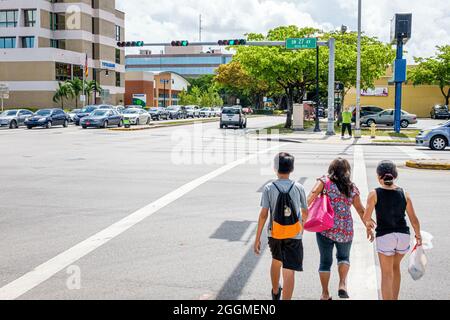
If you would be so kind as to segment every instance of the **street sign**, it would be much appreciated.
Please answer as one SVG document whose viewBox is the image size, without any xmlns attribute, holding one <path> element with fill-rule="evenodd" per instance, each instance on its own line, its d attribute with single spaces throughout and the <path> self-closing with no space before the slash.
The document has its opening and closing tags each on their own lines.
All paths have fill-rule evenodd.
<svg viewBox="0 0 450 320">
<path fill-rule="evenodd" d="M 307 49 L 316 49 L 317 47 L 317 38 L 290 38 L 286 40 L 286 49 L 292 50 Z"/>
<path fill-rule="evenodd" d="M 0 93 L 1 98 L 7 100 L 5 99 L 9 99 L 9 93 Z"/>
</svg>

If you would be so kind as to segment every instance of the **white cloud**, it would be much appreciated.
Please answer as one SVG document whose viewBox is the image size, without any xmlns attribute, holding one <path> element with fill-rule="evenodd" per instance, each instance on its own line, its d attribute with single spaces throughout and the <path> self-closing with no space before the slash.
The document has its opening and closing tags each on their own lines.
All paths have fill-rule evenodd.
<svg viewBox="0 0 450 320">
<path fill-rule="evenodd" d="M 199 13 L 203 18 L 203 40 L 216 40 L 226 38 L 237 38 L 248 32 L 265 32 L 271 28 L 281 25 L 295 24 L 301 26 L 311 26 L 321 28 L 325 30 L 336 29 L 345 24 L 352 30 L 356 30 L 357 18 L 357 0 L 203 0 L 117 0 L 118 7 L 126 12 L 126 38 L 134 40 L 144 40 L 148 42 L 169 42 L 175 39 L 186 39 L 192 41 L 198 41 L 198 26 Z M 407 57 L 411 63 L 413 56 L 431 56 L 434 52 L 434 46 L 449 43 L 450 35 L 450 12 L 447 0 L 379 0 L 375 1 L 363 0 L 363 29 L 367 34 L 378 37 L 383 41 L 388 41 L 390 32 L 390 20 L 395 13 L 409 12 L 413 13 L 413 37 L 405 48 L 408 52 Z"/>
</svg>

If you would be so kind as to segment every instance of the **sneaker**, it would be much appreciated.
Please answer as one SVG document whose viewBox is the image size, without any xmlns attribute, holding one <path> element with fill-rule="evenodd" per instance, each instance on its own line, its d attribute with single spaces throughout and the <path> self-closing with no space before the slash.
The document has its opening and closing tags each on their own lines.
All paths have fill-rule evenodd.
<svg viewBox="0 0 450 320">
<path fill-rule="evenodd" d="M 279 290 L 280 291 L 276 294 L 273 293 L 273 290 L 271 290 L 272 298 L 272 300 L 277 301 L 281 300 L 281 297 L 282 289 L 280 286 Z"/>
</svg>

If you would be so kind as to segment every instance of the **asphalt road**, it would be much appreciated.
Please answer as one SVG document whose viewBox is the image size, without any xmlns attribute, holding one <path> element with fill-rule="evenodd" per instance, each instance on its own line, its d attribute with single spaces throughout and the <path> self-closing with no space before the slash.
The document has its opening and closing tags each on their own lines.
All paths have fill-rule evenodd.
<svg viewBox="0 0 450 320">
<path fill-rule="evenodd" d="M 268 273 L 271 256 L 266 246 L 262 257 L 255 257 L 252 251 L 253 237 L 259 210 L 260 191 L 264 184 L 274 178 L 270 162 L 277 151 L 288 151 L 296 156 L 296 169 L 293 178 L 304 183 L 307 190 L 311 190 L 316 178 L 324 174 L 330 161 L 340 155 L 354 163 L 354 157 L 363 157 L 363 164 L 358 166 L 358 173 L 368 190 L 376 187 L 375 166 L 381 159 L 392 159 L 399 163 L 418 155 L 450 159 L 450 150 L 438 152 L 410 147 L 354 146 L 348 141 L 323 140 L 317 141 L 257 141 L 248 132 L 282 122 L 282 117 L 250 118 L 248 130 L 218 130 L 218 123 L 130 132 L 113 132 L 105 130 L 81 130 L 77 128 L 41 130 L 0 130 L 0 173 L 3 181 L 0 188 L 0 297 L 28 299 L 268 299 L 270 290 Z M 407 261 L 403 264 L 404 274 L 402 299 L 449 299 L 450 277 L 447 272 L 450 260 L 446 250 L 450 242 L 448 231 L 450 217 L 447 213 L 450 172 L 422 171 L 401 167 L 399 183 L 411 193 L 424 229 L 435 236 L 434 249 L 427 252 L 430 260 L 426 276 L 419 282 L 413 282 L 406 272 Z M 305 272 L 297 275 L 296 299 L 318 299 L 320 295 L 318 276 L 318 251 L 313 234 L 305 234 Z M 360 268 L 361 257 L 373 257 L 373 246 L 362 242 L 354 246 L 352 254 L 355 258 L 354 277 L 363 275 L 378 288 L 379 282 L 375 276 Z M 348 293 L 364 291 L 367 283 L 355 283 Z M 365 263 L 376 270 L 376 259 L 366 259 Z M 336 273 L 331 293 L 335 296 L 337 291 Z M 360 172 L 364 167 L 368 177 Z"/>
</svg>

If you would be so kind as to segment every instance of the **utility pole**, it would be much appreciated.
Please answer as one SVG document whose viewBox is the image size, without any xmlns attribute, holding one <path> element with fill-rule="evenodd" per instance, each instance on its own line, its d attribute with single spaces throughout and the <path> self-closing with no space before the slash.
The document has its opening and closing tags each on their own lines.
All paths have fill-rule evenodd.
<svg viewBox="0 0 450 320">
<path fill-rule="evenodd" d="M 357 68 L 356 91 L 356 108 L 355 138 L 360 138 L 361 136 L 360 122 L 361 100 L 361 33 L 362 25 L 361 27 L 362 13 L 362 0 L 358 0 L 358 29 L 357 52 Z"/>
<path fill-rule="evenodd" d="M 202 16 L 200 13 L 199 18 L 199 42 L 203 41 L 202 40 Z"/>
<path fill-rule="evenodd" d="M 314 132 L 319 132 L 321 131 L 320 127 L 319 110 L 320 99 L 319 94 L 319 46 L 317 46 L 316 49 L 316 112 L 315 127 Z"/>
<path fill-rule="evenodd" d="M 328 91 L 328 123 L 326 135 L 335 135 L 334 123 L 335 117 L 334 113 L 335 111 L 334 104 L 335 97 L 334 93 L 335 87 L 335 39 L 331 38 L 328 42 L 329 52 L 329 68 Z"/>
</svg>

